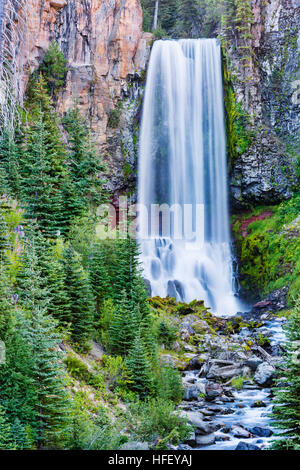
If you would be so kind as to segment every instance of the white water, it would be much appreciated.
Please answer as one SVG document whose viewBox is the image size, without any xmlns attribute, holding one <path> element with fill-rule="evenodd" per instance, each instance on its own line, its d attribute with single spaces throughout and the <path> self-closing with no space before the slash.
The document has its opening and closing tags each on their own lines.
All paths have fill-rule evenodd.
<svg viewBox="0 0 300 470">
<path fill-rule="evenodd" d="M 140 216 L 140 239 L 145 277 L 150 281 L 153 296 L 176 296 L 178 300 L 189 302 L 195 299 L 203 300 L 216 314 L 223 315 L 235 314 L 241 307 L 235 294 L 230 239 L 227 192 L 227 172 L 220 46 L 215 38 L 202 40 L 156 41 L 153 47 L 148 72 L 144 103 L 140 142 L 139 177 L 139 203 L 150 211 L 150 204 L 177 204 L 182 210 L 185 204 L 193 204 L 194 216 L 188 216 L 186 220 L 192 226 L 192 234 L 185 233 L 182 239 L 177 239 L 174 222 L 170 233 L 157 231 L 149 238 L 148 216 Z M 204 223 L 196 233 L 195 205 L 204 205 Z M 204 229 L 204 243 L 201 244 L 201 229 Z"/>
</svg>

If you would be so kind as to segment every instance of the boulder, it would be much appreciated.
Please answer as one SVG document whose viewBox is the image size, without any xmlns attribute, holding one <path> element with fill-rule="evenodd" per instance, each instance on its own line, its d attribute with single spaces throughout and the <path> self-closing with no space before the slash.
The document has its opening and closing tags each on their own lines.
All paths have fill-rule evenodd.
<svg viewBox="0 0 300 470">
<path fill-rule="evenodd" d="M 269 364 L 270 363 L 264 362 L 258 366 L 256 371 L 254 377 L 255 382 L 261 386 L 271 386 L 274 377 L 276 372 L 274 367 Z"/>
<path fill-rule="evenodd" d="M 223 379 L 228 380 L 234 377 L 241 375 L 242 370 L 239 364 L 235 364 L 230 366 L 220 367 L 214 365 L 210 368 L 208 373 L 207 376 L 208 379 Z"/>
<path fill-rule="evenodd" d="M 216 437 L 214 433 L 212 433 L 207 435 L 201 436 L 198 435 L 196 438 L 196 442 L 198 446 L 200 446 L 211 445 L 215 443 L 216 439 Z"/>
<path fill-rule="evenodd" d="M 246 362 L 246 366 L 250 368 L 252 371 L 256 371 L 259 365 L 263 363 L 263 360 L 258 357 L 254 355 L 253 354 Z"/>
<path fill-rule="evenodd" d="M 234 437 L 241 438 L 249 438 L 251 437 L 251 433 L 247 430 L 240 426 L 234 426 L 231 430 L 231 432 Z"/>
<path fill-rule="evenodd" d="M 247 443 L 240 441 L 235 450 L 262 450 L 259 447 L 253 444 Z"/>
<path fill-rule="evenodd" d="M 195 432 L 192 432 L 188 437 L 188 438 L 183 441 L 183 444 L 186 444 L 190 446 L 191 447 L 195 447 L 197 444 L 196 440 L 196 436 Z"/>
<path fill-rule="evenodd" d="M 259 427 L 260 426 L 256 426 L 248 430 L 254 435 L 260 437 L 268 437 L 272 436 L 273 432 L 271 429 Z"/>
<path fill-rule="evenodd" d="M 217 397 L 221 396 L 223 393 L 223 389 L 221 385 L 213 382 L 208 382 L 205 387 L 205 391 L 206 397 L 208 401 L 212 400 Z"/>
<path fill-rule="evenodd" d="M 186 418 L 190 424 L 196 427 L 196 434 L 199 434 L 204 435 L 213 433 L 216 429 L 216 427 L 213 423 L 205 422 L 203 421 L 203 417 L 201 413 L 197 412 L 189 411 L 191 412 L 185 412 L 185 411 L 180 413 L 180 415 Z"/>
</svg>

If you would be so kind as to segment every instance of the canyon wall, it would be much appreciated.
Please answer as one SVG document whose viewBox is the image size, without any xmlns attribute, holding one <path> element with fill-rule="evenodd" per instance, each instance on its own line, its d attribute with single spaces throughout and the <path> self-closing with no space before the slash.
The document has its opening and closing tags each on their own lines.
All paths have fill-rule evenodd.
<svg viewBox="0 0 300 470">
<path fill-rule="evenodd" d="M 14 46 L 17 51 L 18 64 L 19 100 L 22 101 L 30 73 L 38 68 L 51 41 L 55 40 L 60 46 L 67 60 L 68 70 L 65 90 L 58 96 L 57 109 L 62 114 L 76 103 L 89 123 L 108 169 L 109 180 L 107 185 L 112 191 L 121 190 L 128 185 L 128 179 L 135 166 L 134 143 L 134 136 L 128 135 L 128 129 L 134 125 L 135 115 L 138 111 L 141 93 L 139 85 L 143 82 L 144 73 L 149 56 L 152 39 L 151 33 L 142 33 L 142 11 L 139 0 L 26 0 L 23 4 L 15 2 L 16 13 L 14 21 L 18 23 L 18 41 Z M 128 151 L 124 157 L 124 146 Z"/>
<path fill-rule="evenodd" d="M 240 46 L 242 40 L 236 30 L 228 43 L 227 53 L 229 58 L 231 71 L 234 76 L 233 87 L 237 100 L 248 114 L 251 122 L 252 142 L 244 152 L 233 162 L 230 181 L 231 204 L 234 210 L 258 203 L 263 204 L 278 202 L 291 196 L 297 184 L 296 167 L 299 154 L 300 106 L 300 73 L 299 69 L 300 23 L 300 0 L 252 0 L 251 4 L 253 14 L 250 31 L 251 35 L 247 42 L 248 49 Z M 246 51 L 249 56 L 249 66 L 243 68 L 241 65 Z"/>
</svg>

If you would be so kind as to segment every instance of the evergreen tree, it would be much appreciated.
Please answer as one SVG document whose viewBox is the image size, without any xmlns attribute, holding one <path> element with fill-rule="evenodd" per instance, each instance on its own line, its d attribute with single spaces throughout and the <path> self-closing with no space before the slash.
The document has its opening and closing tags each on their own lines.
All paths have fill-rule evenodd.
<svg viewBox="0 0 300 470">
<path fill-rule="evenodd" d="M 283 365 L 285 369 L 284 376 L 278 379 L 274 390 L 275 396 L 275 405 L 273 410 L 273 414 L 275 422 L 274 425 L 282 430 L 281 435 L 281 439 L 275 441 L 273 446 L 275 449 L 288 450 L 300 450 L 300 297 L 299 297 L 293 314 L 289 317 L 286 329 L 287 338 L 288 340 L 287 351 Z"/>
<path fill-rule="evenodd" d="M 97 205 L 101 204 L 104 200 L 104 196 L 102 188 L 104 181 L 99 175 L 105 168 L 101 161 L 96 149 L 92 141 L 91 135 L 83 118 L 80 116 L 79 109 L 76 107 L 67 113 L 63 121 L 64 127 L 68 134 L 68 141 L 70 152 L 70 157 L 68 163 L 70 174 L 70 179 L 65 186 L 65 199 L 72 217 L 82 215 L 90 204 Z"/>
<path fill-rule="evenodd" d="M 89 258 L 89 266 L 88 264 L 90 281 L 93 293 L 96 300 L 97 308 L 99 312 L 104 300 L 108 298 L 111 292 L 111 286 L 110 279 L 107 268 L 104 261 L 105 256 L 104 251 L 100 243 L 97 243 L 93 248 Z"/>
<path fill-rule="evenodd" d="M 19 164 L 19 150 L 17 144 L 10 131 L 4 130 L 0 138 L 0 191 L 3 195 L 3 193 L 15 196 L 20 193 L 20 187 Z"/>
<path fill-rule="evenodd" d="M 5 412 L 2 406 L 0 404 L 0 450 L 8 450 L 12 449 L 11 436 L 11 428 L 9 423 L 6 417 Z"/>
<path fill-rule="evenodd" d="M 128 298 L 126 291 L 122 290 L 122 295 L 115 304 L 115 308 L 112 313 L 112 317 L 110 321 L 109 330 L 109 345 L 111 352 L 117 355 L 127 355 L 133 344 L 137 329 L 139 327 L 140 321 L 138 307 L 132 304 L 132 303 Z"/>
<path fill-rule="evenodd" d="M 63 254 L 63 264 L 66 281 L 66 293 L 68 297 L 68 301 L 70 306 L 70 316 L 72 337 L 73 341 L 79 345 L 82 350 L 86 349 L 91 336 L 94 318 L 94 306 L 93 296 L 88 279 L 84 272 L 78 256 L 71 246 L 70 244 Z"/>
<path fill-rule="evenodd" d="M 134 341 L 133 346 L 129 353 L 127 361 L 127 365 L 130 372 L 132 383 L 131 388 L 138 393 L 141 398 L 145 398 L 151 392 L 153 379 L 152 378 L 151 366 L 146 353 L 145 348 L 140 333 L 138 333 Z"/>
<path fill-rule="evenodd" d="M 22 424 L 18 418 L 16 418 L 14 422 L 10 427 L 10 438 L 13 444 L 13 447 L 18 450 L 28 450 L 32 448 L 33 444 L 33 443 L 29 437 L 28 434 L 26 427 Z"/>
<path fill-rule="evenodd" d="M 46 53 L 43 61 L 39 69 L 40 73 L 42 74 L 44 79 L 47 84 L 48 89 L 52 98 L 54 98 L 57 94 L 65 85 L 66 75 L 68 70 L 66 65 L 67 63 L 63 53 L 56 42 L 52 41 Z"/>
</svg>

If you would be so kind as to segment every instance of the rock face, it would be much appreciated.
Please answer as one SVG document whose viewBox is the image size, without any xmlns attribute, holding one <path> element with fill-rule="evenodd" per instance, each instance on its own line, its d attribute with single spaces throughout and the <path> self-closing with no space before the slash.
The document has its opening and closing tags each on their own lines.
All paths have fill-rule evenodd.
<svg viewBox="0 0 300 470">
<path fill-rule="evenodd" d="M 299 65 L 300 9 L 299 0 L 252 0 L 251 4 L 253 14 L 251 30 L 252 38 L 248 39 L 246 46 L 249 48 L 250 64 L 243 71 L 242 58 L 245 53 L 244 45 L 236 29 L 228 42 L 227 53 L 231 63 L 231 70 L 236 74 L 233 85 L 237 100 L 249 115 L 254 136 L 250 145 L 233 163 L 230 178 L 231 202 L 234 209 L 246 207 L 252 203 L 275 203 L 290 197 L 296 184 L 295 168 L 299 147 L 294 145 L 299 138 L 300 122 L 299 118 L 300 96 Z"/>
<path fill-rule="evenodd" d="M 110 181 L 110 189 L 115 190 L 128 184 L 124 181 L 130 172 L 134 170 L 134 150 L 126 135 L 124 136 L 126 151 L 126 159 L 121 149 L 123 135 L 133 124 L 134 117 L 139 108 L 141 76 L 146 67 L 149 56 L 152 39 L 151 33 L 142 33 L 142 10 L 139 0 L 53 0 L 26 0 L 18 10 L 16 19 L 19 23 L 19 43 L 14 45 L 18 51 L 19 73 L 19 99 L 22 100 L 30 72 L 36 70 L 41 62 L 51 41 L 55 40 L 60 46 L 64 53 L 68 63 L 68 70 L 66 88 L 58 98 L 57 108 L 60 113 L 66 112 L 76 101 L 84 116 L 88 119 L 103 156 L 109 167 L 109 174 L 114 176 Z M 116 108 L 114 124 L 110 123 L 111 112 Z M 128 159 L 127 174 L 123 169 L 123 163 Z M 119 100 L 125 100 L 124 106 L 117 107 Z"/>
</svg>

